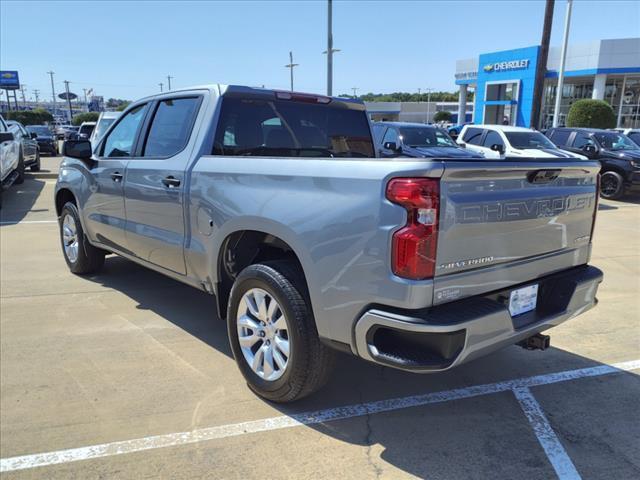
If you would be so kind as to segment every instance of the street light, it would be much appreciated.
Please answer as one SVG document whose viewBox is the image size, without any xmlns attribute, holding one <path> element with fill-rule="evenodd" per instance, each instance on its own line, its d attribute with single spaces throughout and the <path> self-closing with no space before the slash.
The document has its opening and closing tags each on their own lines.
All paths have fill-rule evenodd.
<svg viewBox="0 0 640 480">
<path fill-rule="evenodd" d="M 327 50 L 324 51 L 323 54 L 327 54 L 327 95 L 330 96 L 332 95 L 332 88 L 333 66 L 333 53 L 341 51 L 333 48 L 332 25 L 332 0 L 328 0 L 327 4 L 328 8 L 327 27 Z"/>
</svg>

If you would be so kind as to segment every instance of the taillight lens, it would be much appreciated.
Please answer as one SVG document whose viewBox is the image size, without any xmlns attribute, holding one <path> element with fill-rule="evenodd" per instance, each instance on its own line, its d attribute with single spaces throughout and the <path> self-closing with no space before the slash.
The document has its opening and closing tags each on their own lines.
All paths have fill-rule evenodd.
<svg viewBox="0 0 640 480">
<path fill-rule="evenodd" d="M 390 202 L 403 206 L 407 211 L 407 222 L 405 226 L 393 234 L 392 242 L 392 270 L 395 275 L 408 279 L 421 280 L 434 277 L 437 246 L 437 241 L 439 206 L 439 180 L 427 178 L 397 178 L 392 180 L 387 184 L 386 197 Z"/>
</svg>

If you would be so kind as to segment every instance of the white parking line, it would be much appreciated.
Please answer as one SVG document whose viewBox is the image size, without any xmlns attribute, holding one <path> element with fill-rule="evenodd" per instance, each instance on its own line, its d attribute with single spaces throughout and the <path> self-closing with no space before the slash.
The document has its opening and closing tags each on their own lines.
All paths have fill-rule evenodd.
<svg viewBox="0 0 640 480">
<path fill-rule="evenodd" d="M 640 359 L 611 365 L 604 365 L 561 372 L 528 377 L 496 383 L 473 386 L 452 390 L 371 402 L 297 414 L 289 416 L 285 415 L 253 421 L 218 426 L 184 432 L 159 435 L 37 454 L 26 455 L 0 459 L 0 473 L 137 452 L 161 448 L 170 447 L 261 432 L 314 424 L 415 407 L 513 390 L 567 381 L 581 378 L 598 376 L 640 369 Z"/>
<path fill-rule="evenodd" d="M 528 387 L 521 387 L 512 389 L 535 434 L 560 480 L 578 480 L 581 478 L 572 462 L 557 436 L 553 430 L 540 405 L 534 397 Z"/>
<path fill-rule="evenodd" d="M 58 223 L 58 221 L 56 220 L 46 220 L 34 221 L 30 221 L 26 220 L 28 221 L 2 221 L 1 220 L 0 225 L 13 225 L 34 224 L 43 224 Z"/>
</svg>

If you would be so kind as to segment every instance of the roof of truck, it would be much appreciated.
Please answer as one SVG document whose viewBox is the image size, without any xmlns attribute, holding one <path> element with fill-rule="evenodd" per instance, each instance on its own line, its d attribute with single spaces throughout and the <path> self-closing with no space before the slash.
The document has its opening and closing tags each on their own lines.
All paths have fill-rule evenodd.
<svg viewBox="0 0 640 480">
<path fill-rule="evenodd" d="M 504 132 L 530 132 L 535 131 L 534 129 L 523 127 L 503 125 L 481 124 L 469 124 L 464 127 L 472 128 L 489 129 L 496 130 Z"/>
</svg>

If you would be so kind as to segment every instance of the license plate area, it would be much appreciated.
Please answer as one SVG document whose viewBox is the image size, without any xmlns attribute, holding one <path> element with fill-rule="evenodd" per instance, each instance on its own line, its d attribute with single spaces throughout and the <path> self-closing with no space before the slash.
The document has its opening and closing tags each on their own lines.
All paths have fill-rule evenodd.
<svg viewBox="0 0 640 480">
<path fill-rule="evenodd" d="M 519 316 L 536 309 L 539 285 L 537 284 L 527 286 L 510 291 L 508 308 L 512 318 Z"/>
</svg>

